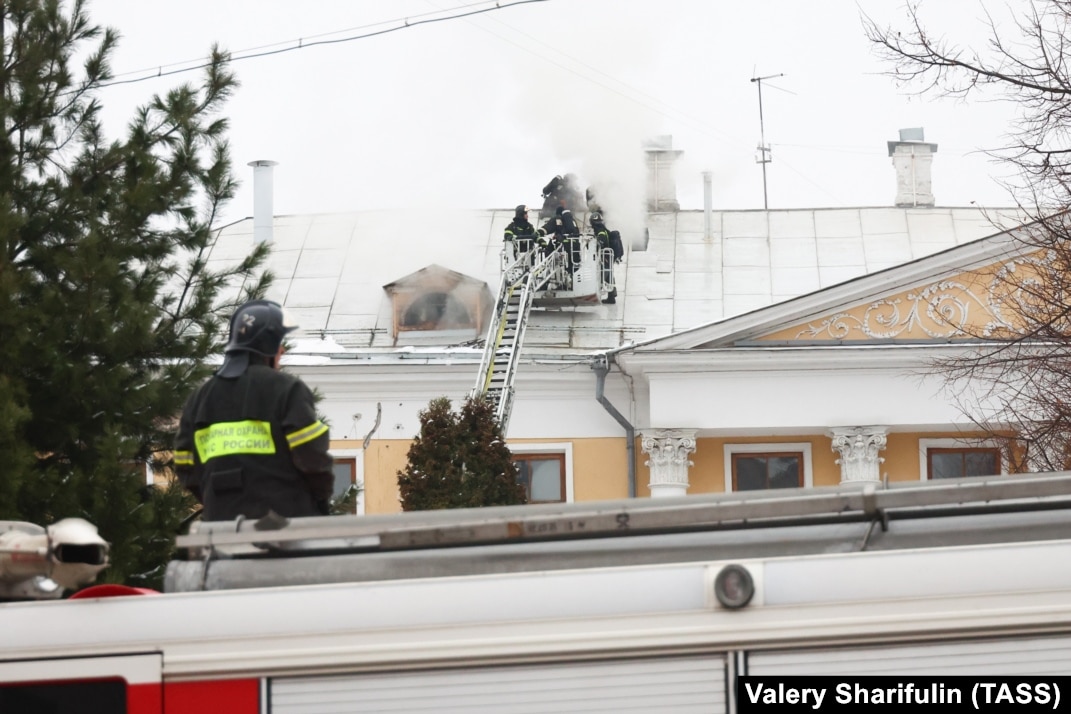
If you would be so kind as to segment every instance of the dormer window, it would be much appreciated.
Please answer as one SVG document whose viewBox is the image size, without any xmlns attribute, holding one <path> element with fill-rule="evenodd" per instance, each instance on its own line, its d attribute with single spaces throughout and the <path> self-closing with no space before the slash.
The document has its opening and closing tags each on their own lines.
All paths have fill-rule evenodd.
<svg viewBox="0 0 1071 714">
<path fill-rule="evenodd" d="M 447 344 L 463 342 L 475 339 L 481 335 L 493 302 L 486 283 L 436 265 L 432 265 L 384 286 L 391 300 L 395 344 Z"/>
<path fill-rule="evenodd" d="M 449 293 L 431 293 L 419 296 L 405 311 L 399 323 L 399 330 L 420 330 L 425 331 L 434 330 L 474 328 L 478 327 L 470 311 L 459 300 Z"/>
</svg>

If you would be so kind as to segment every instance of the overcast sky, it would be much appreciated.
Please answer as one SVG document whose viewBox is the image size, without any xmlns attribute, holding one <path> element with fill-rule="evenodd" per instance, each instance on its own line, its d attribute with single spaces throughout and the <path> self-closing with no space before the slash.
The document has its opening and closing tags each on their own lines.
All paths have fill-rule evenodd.
<svg viewBox="0 0 1071 714">
<path fill-rule="evenodd" d="M 205 57 L 214 41 L 238 56 L 403 27 L 396 31 L 234 62 L 241 86 L 228 106 L 232 155 L 242 187 L 224 215 L 224 223 L 253 215 L 251 160 L 274 159 L 274 207 L 276 215 L 409 207 L 509 208 L 519 203 L 540 204 L 540 188 L 556 173 L 576 172 L 584 184 L 600 184 L 623 200 L 642 190 L 642 140 L 671 134 L 674 148 L 684 152 L 676 176 L 682 208 L 703 208 L 702 171 L 712 171 L 715 209 L 763 208 L 763 174 L 756 158 L 760 134 L 758 84 L 750 80 L 761 76 L 764 133 L 774 160 L 766 166 L 769 208 L 893 205 L 895 180 L 886 145 L 902 128 L 923 127 L 926 140 L 939 145 L 933 166 L 933 190 L 938 206 L 1009 205 L 1007 194 L 993 181 L 1002 171 L 979 151 L 1000 146 L 1013 116 L 1007 104 L 923 100 L 894 84 L 863 34 L 861 14 L 903 26 L 904 8 L 899 0 L 735 0 L 547 0 L 509 6 L 475 16 L 409 25 L 493 6 L 465 0 L 191 0 L 167 4 L 142 0 L 89 0 L 90 18 L 122 33 L 112 70 L 123 81 L 184 68 Z M 105 88 L 100 95 L 115 133 L 152 94 L 198 78 L 197 73 L 182 73 Z M 979 0 L 922 0 L 922 15 L 935 29 L 980 44 Z M 1009 0 L 1011 8 L 1023 8 L 1026 0 Z"/>
</svg>

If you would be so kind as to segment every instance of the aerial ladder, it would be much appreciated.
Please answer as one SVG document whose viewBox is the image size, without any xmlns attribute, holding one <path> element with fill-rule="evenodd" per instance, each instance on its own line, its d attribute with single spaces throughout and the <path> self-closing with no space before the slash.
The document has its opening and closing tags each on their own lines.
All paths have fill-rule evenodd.
<svg viewBox="0 0 1071 714">
<path fill-rule="evenodd" d="M 501 430 L 505 435 L 511 411 L 514 393 L 513 383 L 519 360 L 519 356 L 535 295 L 549 285 L 566 280 L 567 262 L 565 249 L 561 245 L 547 255 L 531 241 L 531 250 L 524 251 L 511 244 L 503 253 L 503 273 L 493 316 L 486 334 L 482 359 L 476 383 L 471 393 L 472 398 L 481 396 L 490 401 Z"/>
<path fill-rule="evenodd" d="M 513 383 L 532 306 L 553 308 L 586 306 L 613 301 L 616 291 L 613 267 L 615 254 L 611 248 L 602 244 L 589 229 L 580 235 L 552 238 L 549 248 L 537 244 L 536 239 L 525 237 L 506 241 L 501 254 L 502 276 L 494 313 L 485 335 L 483 356 L 476 383 L 470 394 L 471 398 L 482 397 L 490 401 L 503 434 L 506 433 L 514 396 Z"/>
</svg>

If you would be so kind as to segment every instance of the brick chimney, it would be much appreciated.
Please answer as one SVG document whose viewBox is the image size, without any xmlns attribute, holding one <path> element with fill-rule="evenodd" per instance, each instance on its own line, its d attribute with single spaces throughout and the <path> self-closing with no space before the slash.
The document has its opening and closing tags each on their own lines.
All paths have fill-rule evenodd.
<svg viewBox="0 0 1071 714">
<path fill-rule="evenodd" d="M 933 157 L 937 150 L 937 144 L 924 142 L 924 128 L 900 129 L 900 141 L 887 141 L 889 154 L 896 172 L 897 190 L 895 202 L 896 207 L 934 207 L 935 201 L 932 191 L 931 168 Z"/>
<path fill-rule="evenodd" d="M 679 211 L 680 206 L 676 196 L 675 163 L 683 151 L 672 150 L 672 137 L 668 135 L 661 135 L 645 141 L 644 149 L 646 153 L 647 179 L 647 209 L 652 212 Z"/>
</svg>

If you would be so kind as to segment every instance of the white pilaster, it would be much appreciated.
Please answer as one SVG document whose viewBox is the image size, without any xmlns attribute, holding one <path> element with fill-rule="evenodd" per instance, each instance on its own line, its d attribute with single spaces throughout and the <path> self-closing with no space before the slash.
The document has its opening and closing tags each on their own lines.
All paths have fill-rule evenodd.
<svg viewBox="0 0 1071 714">
<path fill-rule="evenodd" d="M 686 495 L 689 484 L 688 477 L 688 469 L 693 463 L 687 456 L 696 450 L 695 430 L 667 429 L 642 430 L 641 449 L 651 457 L 645 463 L 650 469 L 650 488 L 652 497 L 678 496 Z"/>
<path fill-rule="evenodd" d="M 879 470 L 880 465 L 884 460 L 879 454 L 886 446 L 888 427 L 878 426 L 840 427 L 832 430 L 832 448 L 841 455 L 835 462 L 841 466 L 841 483 L 857 483 L 880 482 L 881 478 Z"/>
</svg>

